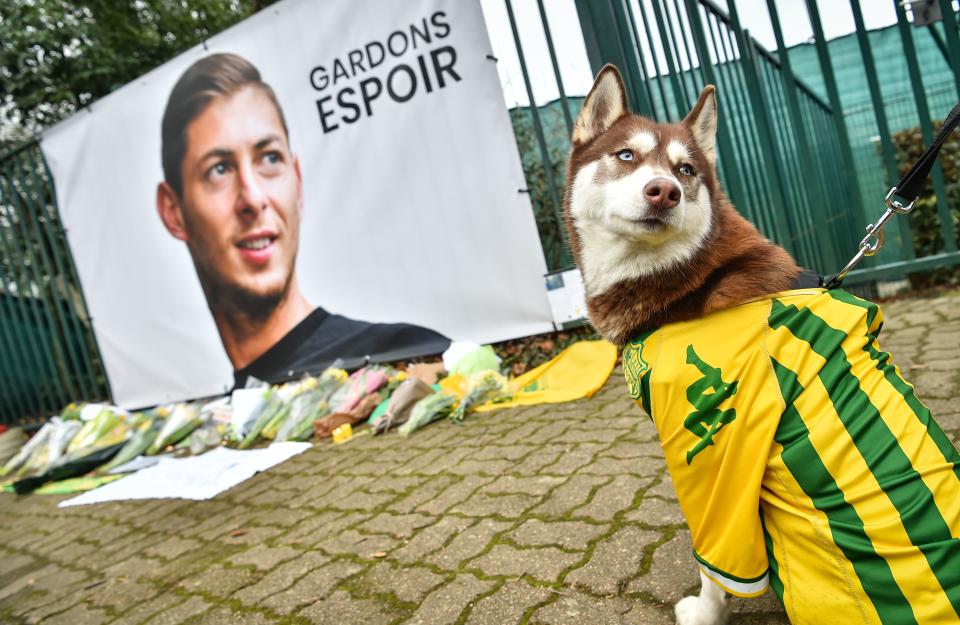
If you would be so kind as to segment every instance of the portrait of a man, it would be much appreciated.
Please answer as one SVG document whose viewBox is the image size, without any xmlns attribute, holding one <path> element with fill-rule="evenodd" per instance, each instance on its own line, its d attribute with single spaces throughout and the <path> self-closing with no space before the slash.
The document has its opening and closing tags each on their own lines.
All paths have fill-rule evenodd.
<svg viewBox="0 0 960 625">
<path fill-rule="evenodd" d="M 157 211 L 169 234 L 186 244 L 226 353 L 233 366 L 236 385 L 243 385 L 249 376 L 272 382 L 318 372 L 338 358 L 349 368 L 368 362 L 382 362 L 440 353 L 450 344 L 447 338 L 432 330 L 407 323 L 380 324 L 350 319 L 309 303 L 299 287 L 296 263 L 303 210 L 323 210 L 303 207 L 301 163 L 291 147 L 289 130 L 277 96 L 252 64 L 235 54 L 214 54 L 197 61 L 180 76 L 169 97 L 161 124 L 161 152 L 164 180 L 158 184 L 156 196 Z"/>
</svg>

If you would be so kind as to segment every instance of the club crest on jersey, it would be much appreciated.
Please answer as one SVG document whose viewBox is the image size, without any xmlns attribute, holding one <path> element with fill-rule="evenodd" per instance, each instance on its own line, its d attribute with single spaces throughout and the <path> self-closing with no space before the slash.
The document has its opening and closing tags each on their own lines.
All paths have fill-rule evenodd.
<svg viewBox="0 0 960 625">
<path fill-rule="evenodd" d="M 641 378 L 650 371 L 649 363 L 643 357 L 643 338 L 639 338 L 631 341 L 623 352 L 622 358 L 623 366 L 630 396 L 635 400 L 641 400 L 642 390 Z"/>
<path fill-rule="evenodd" d="M 719 406 L 737 393 L 739 381 L 724 382 L 719 368 L 709 365 L 697 355 L 692 345 L 687 347 L 686 362 L 695 366 L 704 375 L 689 386 L 686 391 L 687 400 L 696 409 L 684 419 L 684 427 L 700 439 L 686 454 L 686 461 L 689 466 L 695 456 L 708 447 L 714 444 L 713 437 L 725 426 L 736 419 L 736 411 L 732 408 L 720 411 Z"/>
</svg>

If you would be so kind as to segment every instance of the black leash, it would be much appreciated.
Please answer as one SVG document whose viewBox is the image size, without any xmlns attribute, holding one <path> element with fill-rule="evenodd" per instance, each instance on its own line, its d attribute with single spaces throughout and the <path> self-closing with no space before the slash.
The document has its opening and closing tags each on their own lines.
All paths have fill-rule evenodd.
<svg viewBox="0 0 960 625">
<path fill-rule="evenodd" d="M 894 214 L 907 214 L 912 210 L 921 193 L 942 146 L 950 132 L 960 124 L 960 104 L 956 104 L 946 117 L 941 128 L 930 145 L 921 157 L 888 193 L 885 199 L 886 211 L 875 224 L 871 224 L 866 228 L 867 234 L 860 243 L 858 251 L 840 272 L 824 280 L 826 288 L 838 288 L 847 274 L 864 256 L 871 256 L 881 249 L 884 243 L 883 227 Z"/>
</svg>

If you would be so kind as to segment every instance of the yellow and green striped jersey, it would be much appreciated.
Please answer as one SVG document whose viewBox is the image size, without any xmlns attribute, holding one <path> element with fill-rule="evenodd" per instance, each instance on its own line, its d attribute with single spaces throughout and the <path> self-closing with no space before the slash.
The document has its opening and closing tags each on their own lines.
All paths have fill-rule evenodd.
<svg viewBox="0 0 960 625">
<path fill-rule="evenodd" d="M 806 289 L 780 293 L 717 312 L 698 320 L 667 325 L 637 337 L 624 349 L 623 362 L 630 393 L 654 419 L 682 510 L 690 528 L 695 555 L 705 574 L 734 595 L 755 596 L 772 584 L 794 624 L 960 624 L 960 455 L 877 342 L 883 316 L 877 306 L 840 290 Z"/>
</svg>

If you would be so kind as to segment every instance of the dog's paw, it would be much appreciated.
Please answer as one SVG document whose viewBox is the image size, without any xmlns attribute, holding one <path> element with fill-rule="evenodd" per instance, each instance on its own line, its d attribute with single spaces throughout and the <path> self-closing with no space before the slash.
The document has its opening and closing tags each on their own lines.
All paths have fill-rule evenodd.
<svg viewBox="0 0 960 625">
<path fill-rule="evenodd" d="M 675 604 L 676 625 L 702 625 L 698 617 L 699 613 L 699 598 L 696 596 L 689 596 L 682 599 Z"/>
<path fill-rule="evenodd" d="M 723 611 L 714 610 L 701 604 L 702 600 L 696 596 L 688 596 L 677 602 L 674 607 L 675 611 L 677 625 L 721 625 L 726 622 L 726 618 L 727 614 Z"/>
</svg>

